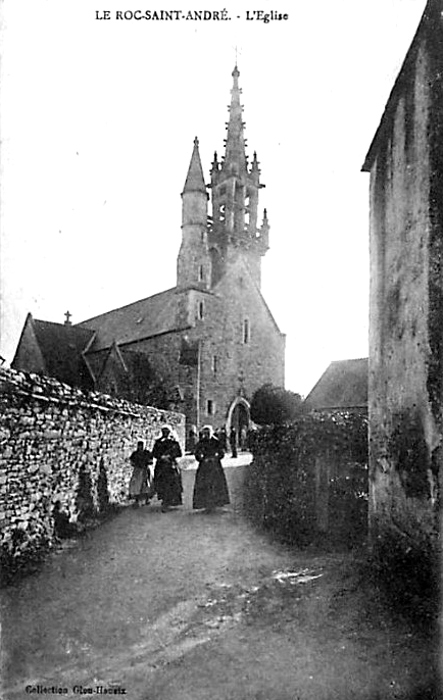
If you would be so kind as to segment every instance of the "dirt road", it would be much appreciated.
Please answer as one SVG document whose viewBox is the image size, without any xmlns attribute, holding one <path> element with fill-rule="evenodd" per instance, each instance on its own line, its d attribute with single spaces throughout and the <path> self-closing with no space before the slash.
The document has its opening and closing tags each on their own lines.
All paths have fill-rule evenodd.
<svg viewBox="0 0 444 700">
<path fill-rule="evenodd" d="M 353 574 L 353 558 L 349 555 L 302 552 L 277 545 L 252 529 L 241 517 L 237 505 L 243 466 L 225 469 L 235 506 L 211 515 L 190 510 L 194 471 L 184 473 L 185 507 L 163 514 L 158 504 L 135 510 L 130 508 L 81 539 L 71 543 L 49 559 L 40 572 L 1 592 L 3 700 L 54 696 L 74 697 L 121 696 L 134 700 L 317 700 L 432 698 L 433 655 L 427 642 L 406 625 L 390 621 L 376 600 L 370 601 Z"/>
</svg>

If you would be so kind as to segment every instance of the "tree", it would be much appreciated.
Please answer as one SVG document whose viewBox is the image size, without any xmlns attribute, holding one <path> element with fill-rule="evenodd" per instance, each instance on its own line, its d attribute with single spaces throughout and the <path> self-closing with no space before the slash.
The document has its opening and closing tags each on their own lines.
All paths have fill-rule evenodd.
<svg viewBox="0 0 444 700">
<path fill-rule="evenodd" d="M 172 391 L 170 384 L 153 366 L 145 355 L 141 353 L 132 351 L 126 351 L 124 356 L 128 369 L 128 373 L 123 381 L 119 392 L 119 396 L 134 403 L 153 406 L 163 409 L 169 409 L 170 397 Z"/>
<path fill-rule="evenodd" d="M 302 397 L 298 394 L 280 387 L 267 383 L 260 387 L 253 395 L 251 402 L 250 414 L 253 421 L 261 425 L 278 425 L 295 420 L 305 409 Z"/>
<path fill-rule="evenodd" d="M 92 493 L 92 484 L 91 475 L 84 465 L 81 466 L 79 471 L 76 498 L 76 505 L 78 512 L 78 518 L 79 522 L 84 522 L 84 521 L 94 517 L 95 513 L 94 499 Z"/>
</svg>

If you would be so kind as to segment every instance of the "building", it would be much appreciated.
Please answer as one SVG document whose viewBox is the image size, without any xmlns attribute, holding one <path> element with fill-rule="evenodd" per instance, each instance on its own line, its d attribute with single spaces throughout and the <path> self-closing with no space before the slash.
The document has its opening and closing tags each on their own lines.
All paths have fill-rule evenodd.
<svg viewBox="0 0 444 700">
<path fill-rule="evenodd" d="M 250 163 L 246 151 L 237 65 L 234 70 L 224 155 L 220 161 L 215 153 L 210 173 L 211 184 L 205 185 L 197 137 L 194 142 L 191 159 L 182 194 L 182 240 L 177 261 L 177 284 L 174 288 L 107 312 L 76 325 L 48 323 L 27 318 L 12 365 L 16 369 L 38 372 L 117 395 L 121 394 L 124 380 L 131 385 L 143 383 L 143 358 L 158 375 L 168 379 L 173 407 L 186 414 L 188 430 L 208 422 L 215 427 L 235 428 L 239 433 L 249 426 L 249 401 L 255 390 L 265 383 L 284 386 L 285 336 L 281 333 L 261 293 L 261 260 L 269 248 L 269 223 L 265 209 L 259 225 L 258 202 L 261 187 L 259 163 L 255 152 Z M 51 342 L 41 347 L 42 327 L 51 328 Z M 71 356 L 70 360 L 57 363 L 54 358 L 58 354 Z M 138 376 L 134 377 L 133 365 L 139 366 Z M 207 210 L 211 198 L 211 214 Z"/>
<path fill-rule="evenodd" d="M 332 361 L 306 398 L 305 403 L 310 409 L 330 411 L 345 411 L 366 414 L 368 405 L 368 358 Z"/>
<path fill-rule="evenodd" d="M 437 539 L 441 506 L 442 466 L 442 8 L 439 0 L 429 0 L 414 38 L 388 100 L 384 113 L 365 160 L 363 171 L 370 173 L 370 268 L 369 447 L 370 526 L 372 542 L 397 540 L 405 550 L 423 551 Z"/>
</svg>

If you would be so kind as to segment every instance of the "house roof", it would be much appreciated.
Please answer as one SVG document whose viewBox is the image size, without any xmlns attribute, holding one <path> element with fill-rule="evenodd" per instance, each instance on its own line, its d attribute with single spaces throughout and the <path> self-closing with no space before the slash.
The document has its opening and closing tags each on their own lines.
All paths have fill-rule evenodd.
<svg viewBox="0 0 444 700">
<path fill-rule="evenodd" d="M 336 361 L 331 362 L 326 370 L 305 399 L 305 403 L 312 408 L 321 409 L 368 407 L 368 358 L 355 359 Z"/>
<path fill-rule="evenodd" d="M 177 319 L 177 288 L 173 288 L 163 292 L 83 321 L 77 327 L 94 330 L 97 334 L 89 350 L 94 352 L 108 348 L 112 345 L 114 341 L 120 345 L 139 341 L 163 333 L 179 330 Z"/>
<path fill-rule="evenodd" d="M 93 330 L 70 325 L 56 323 L 36 319 L 32 319 L 33 330 L 45 363 L 47 374 L 56 378 L 60 381 L 76 385 L 81 381 L 82 374 L 88 371 L 82 357 L 82 353 L 94 334 Z"/>
</svg>

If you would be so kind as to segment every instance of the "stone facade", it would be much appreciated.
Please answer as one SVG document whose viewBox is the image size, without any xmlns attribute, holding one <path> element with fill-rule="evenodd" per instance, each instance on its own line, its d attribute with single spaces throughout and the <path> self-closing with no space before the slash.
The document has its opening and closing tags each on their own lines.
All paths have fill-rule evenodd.
<svg viewBox="0 0 444 700">
<path fill-rule="evenodd" d="M 95 507 L 99 508 L 97 488 L 100 469 L 106 470 L 110 503 L 120 504 L 128 500 L 128 485 L 132 470 L 128 459 L 138 440 L 143 440 L 149 449 L 160 432 L 160 425 L 167 421 L 176 432 L 183 450 L 185 439 L 185 421 L 183 415 L 132 404 L 93 392 L 86 398 L 82 392 L 52 379 L 0 368 L 0 553 L 6 551 L 16 558 L 26 554 L 26 550 L 53 543 L 54 537 L 52 511 L 55 502 L 60 501 L 62 508 L 74 521 L 78 514 L 79 473 L 82 469 L 89 474 L 92 486 L 92 495 Z"/>
<path fill-rule="evenodd" d="M 389 99 L 380 125 L 362 169 L 370 173 L 370 244 L 371 266 L 370 303 L 369 412 L 370 448 L 370 527 L 373 543 L 387 535 L 403 539 L 406 548 L 415 543 L 420 547 L 436 538 L 441 501 L 442 421 L 442 51 L 440 3 L 432 0 L 428 5 Z"/>
</svg>

